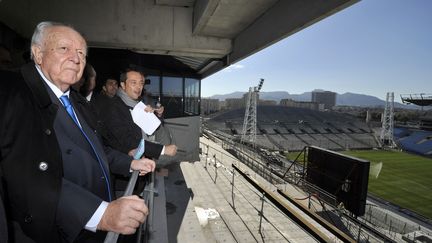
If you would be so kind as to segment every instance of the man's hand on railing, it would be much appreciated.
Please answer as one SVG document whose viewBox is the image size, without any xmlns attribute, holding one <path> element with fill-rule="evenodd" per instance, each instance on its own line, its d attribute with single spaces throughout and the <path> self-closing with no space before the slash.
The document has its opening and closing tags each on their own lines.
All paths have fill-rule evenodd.
<svg viewBox="0 0 432 243">
<path fill-rule="evenodd" d="M 177 146 L 173 144 L 169 144 L 171 145 L 165 145 L 164 155 L 171 156 L 175 156 L 177 152 Z"/>
<path fill-rule="evenodd" d="M 131 165 L 131 169 L 134 170 L 139 171 L 139 175 L 142 176 L 150 172 L 153 172 L 156 166 L 154 161 L 146 158 L 142 158 L 137 160 L 132 160 Z"/>
<path fill-rule="evenodd" d="M 144 200 L 135 195 L 133 196 L 122 197 L 109 203 L 109 204 L 102 217 L 97 227 L 98 230 L 115 232 L 121 234 L 126 234 L 126 235 L 135 233 L 140 224 L 144 222 L 148 214 L 148 209 L 144 202 Z"/>
</svg>

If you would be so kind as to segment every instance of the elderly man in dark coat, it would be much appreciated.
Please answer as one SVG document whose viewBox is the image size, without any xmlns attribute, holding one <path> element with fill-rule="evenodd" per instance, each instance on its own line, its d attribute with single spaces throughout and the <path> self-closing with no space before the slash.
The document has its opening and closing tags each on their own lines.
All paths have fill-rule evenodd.
<svg viewBox="0 0 432 243">
<path fill-rule="evenodd" d="M 140 171 L 142 175 L 155 169 L 154 161 L 147 159 L 134 160 L 129 156 L 114 150 L 105 148 L 101 143 L 92 120 L 92 113 L 88 111 L 88 102 L 70 87 L 80 79 L 86 62 L 87 46 L 82 36 L 72 28 L 59 23 L 43 22 L 37 26 L 32 39 L 31 50 L 33 62 L 24 66 L 16 79 L 3 81 L 0 93 L 0 168 L 5 198 L 5 206 L 13 232 L 9 237 L 13 242 L 89 242 L 102 241 L 106 230 L 124 234 L 132 234 L 145 219 L 148 211 L 144 201 L 136 196 L 124 197 L 114 200 L 110 172 L 128 176 L 131 169 Z"/>
</svg>

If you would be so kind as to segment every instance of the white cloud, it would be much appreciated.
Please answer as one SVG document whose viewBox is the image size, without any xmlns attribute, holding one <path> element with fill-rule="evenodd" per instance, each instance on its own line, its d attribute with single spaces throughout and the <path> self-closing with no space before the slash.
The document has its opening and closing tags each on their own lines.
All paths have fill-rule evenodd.
<svg viewBox="0 0 432 243">
<path fill-rule="evenodd" d="M 230 72 L 237 69 L 241 69 L 244 68 L 244 65 L 238 64 L 233 64 L 227 67 L 228 68 L 223 69 L 223 71 L 228 72 Z"/>
</svg>

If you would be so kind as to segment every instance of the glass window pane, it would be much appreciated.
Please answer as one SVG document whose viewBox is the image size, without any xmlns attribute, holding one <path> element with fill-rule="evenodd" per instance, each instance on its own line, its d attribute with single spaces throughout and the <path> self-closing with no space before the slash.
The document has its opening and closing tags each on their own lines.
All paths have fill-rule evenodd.
<svg viewBox="0 0 432 243">
<path fill-rule="evenodd" d="M 165 118 L 179 117 L 183 116 L 183 78 L 179 77 L 168 77 L 164 76 L 162 79 L 162 97 L 161 102 L 165 109 Z"/>
<path fill-rule="evenodd" d="M 186 78 L 185 81 L 185 113 L 188 115 L 199 115 L 199 87 L 200 81 L 197 79 Z"/>
<path fill-rule="evenodd" d="M 146 80 L 150 80 L 150 83 L 148 84 L 146 83 L 144 87 L 145 91 L 144 93 L 143 91 L 143 100 L 145 104 L 150 105 L 154 107 L 159 99 L 160 95 L 160 80 L 159 76 L 154 76 L 148 75 L 147 77 L 146 75 Z"/>
<path fill-rule="evenodd" d="M 150 80 L 150 84 L 145 84 L 145 88 L 147 92 L 148 93 L 152 96 L 160 96 L 160 78 L 159 76 L 155 76 L 149 75 L 145 78 Z"/>
</svg>

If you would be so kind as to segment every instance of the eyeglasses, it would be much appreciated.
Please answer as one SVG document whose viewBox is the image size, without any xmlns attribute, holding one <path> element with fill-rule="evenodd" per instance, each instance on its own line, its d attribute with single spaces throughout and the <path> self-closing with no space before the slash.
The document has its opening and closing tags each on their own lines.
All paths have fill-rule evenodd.
<svg viewBox="0 0 432 243">
<path fill-rule="evenodd" d="M 69 47 L 65 46 L 62 46 L 58 47 L 51 49 L 54 50 L 56 53 L 64 55 L 73 52 L 73 49 Z M 75 51 L 77 54 L 80 60 L 83 61 L 86 59 L 86 52 L 83 50 L 79 49 L 75 49 Z"/>
</svg>

